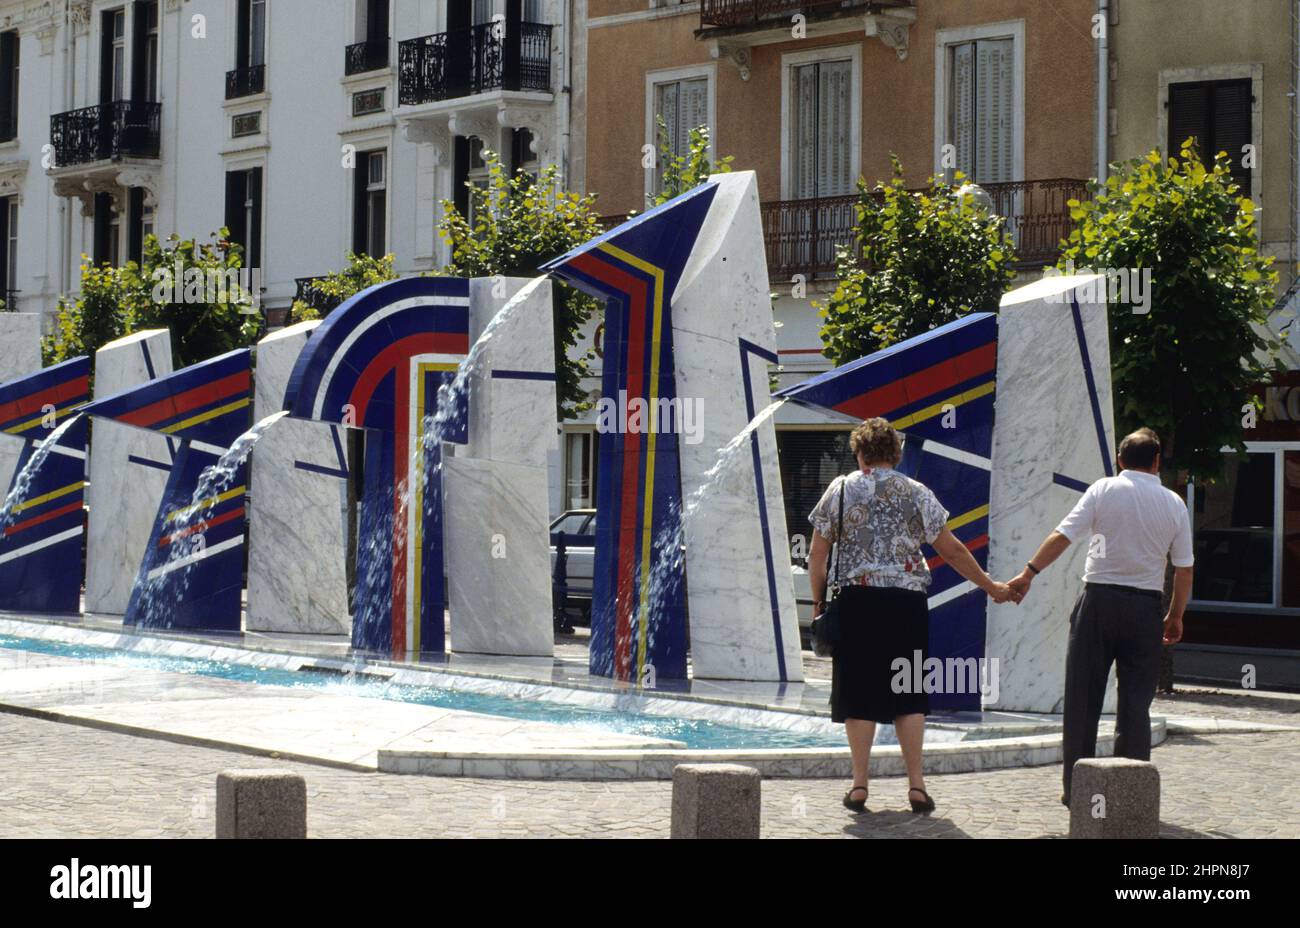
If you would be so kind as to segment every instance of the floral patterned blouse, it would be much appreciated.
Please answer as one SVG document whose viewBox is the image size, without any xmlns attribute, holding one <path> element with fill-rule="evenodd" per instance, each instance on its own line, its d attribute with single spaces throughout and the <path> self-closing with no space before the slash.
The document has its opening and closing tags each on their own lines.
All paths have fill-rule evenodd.
<svg viewBox="0 0 1300 928">
<path fill-rule="evenodd" d="M 835 478 L 808 518 L 818 534 L 836 543 L 841 489 L 845 493 L 843 515 L 844 544 L 838 555 L 840 576 L 835 576 L 835 553 L 827 563 L 830 585 L 856 584 L 902 588 L 926 593 L 932 577 L 921 548 L 922 542 L 932 544 L 944 528 L 949 514 L 928 487 L 890 468 L 878 467 Z"/>
</svg>

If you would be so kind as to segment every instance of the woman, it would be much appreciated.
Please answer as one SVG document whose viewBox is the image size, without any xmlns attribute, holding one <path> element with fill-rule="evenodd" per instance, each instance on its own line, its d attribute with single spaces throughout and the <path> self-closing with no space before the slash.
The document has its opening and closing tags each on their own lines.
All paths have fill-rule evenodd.
<svg viewBox="0 0 1300 928">
<path fill-rule="evenodd" d="M 927 693 L 895 692 L 896 659 L 905 659 L 910 681 L 917 652 L 925 660 L 928 637 L 927 591 L 932 577 L 920 545 L 928 542 L 949 565 L 999 603 L 1017 598 L 1011 588 L 990 578 L 946 525 L 949 515 L 928 487 L 894 470 L 901 458 L 901 439 L 884 418 L 867 419 L 851 433 L 851 446 L 860 470 L 834 480 L 810 516 L 814 531 L 809 563 L 815 618 L 825 610 L 828 562 L 832 544 L 840 542 L 834 586 L 839 588 L 839 637 L 833 659 L 831 704 L 833 721 L 845 723 L 853 764 L 853 782 L 843 804 L 855 812 L 864 812 L 868 793 L 869 758 L 877 723 L 894 723 L 909 777 L 909 802 L 914 813 L 930 814 L 936 805 L 925 789 L 922 765 L 924 720 L 929 708 Z"/>
</svg>

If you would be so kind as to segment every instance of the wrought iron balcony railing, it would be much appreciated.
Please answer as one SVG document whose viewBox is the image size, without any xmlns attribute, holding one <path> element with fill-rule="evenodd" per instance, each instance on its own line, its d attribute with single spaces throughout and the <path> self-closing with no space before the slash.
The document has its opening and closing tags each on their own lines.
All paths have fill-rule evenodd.
<svg viewBox="0 0 1300 928">
<path fill-rule="evenodd" d="M 10 289 L 6 289 L 2 291 L 3 305 L 0 305 L 0 312 L 16 312 L 18 308 L 18 298 L 19 290 Z"/>
<path fill-rule="evenodd" d="M 56 167 L 132 157 L 154 159 L 159 158 L 161 104 L 156 102 L 115 101 L 57 114 L 51 117 L 51 143 L 53 147 Z"/>
<path fill-rule="evenodd" d="M 389 64 L 389 42 L 386 38 L 381 40 L 365 41 L 346 46 L 345 51 L 345 75 L 353 75 L 386 68 Z"/>
<path fill-rule="evenodd" d="M 782 19 L 788 21 L 791 16 L 798 14 L 832 13 L 842 10 L 851 11 L 855 13 L 913 6 L 913 0 L 701 0 L 700 13 L 700 26 L 725 27 L 757 26 L 768 20 Z"/>
<path fill-rule="evenodd" d="M 518 35 L 511 35 L 504 24 L 493 22 L 451 32 L 425 36 L 400 42 L 398 60 L 399 104 L 407 106 L 474 95 L 494 90 L 550 92 L 551 86 L 551 25 L 526 22 L 520 23 Z"/>
<path fill-rule="evenodd" d="M 234 69 L 226 73 L 226 89 L 225 98 L 229 100 L 249 96 L 264 92 L 265 86 L 266 64 Z"/>
<path fill-rule="evenodd" d="M 766 202 L 761 207 L 769 275 L 775 280 L 786 280 L 799 273 L 813 278 L 834 276 L 838 249 L 855 247 L 857 196 L 853 195 Z M 1087 181 L 1063 178 L 979 185 L 990 195 L 994 212 L 1003 217 L 1016 249 L 1015 268 L 1026 269 L 1044 266 L 1058 259 L 1060 241 L 1069 235 L 1071 223 L 1068 199 L 1088 199 Z"/>
<path fill-rule="evenodd" d="M 303 303 L 318 311 L 322 317 L 326 315 L 342 303 L 342 298 L 319 290 L 316 286 L 317 282 L 328 278 L 322 276 L 295 278 L 296 288 L 294 301 Z"/>
</svg>

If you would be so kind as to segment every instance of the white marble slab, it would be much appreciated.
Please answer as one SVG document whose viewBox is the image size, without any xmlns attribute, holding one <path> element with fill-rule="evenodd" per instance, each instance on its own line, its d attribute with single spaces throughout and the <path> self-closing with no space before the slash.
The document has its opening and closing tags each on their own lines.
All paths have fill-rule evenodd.
<svg viewBox="0 0 1300 928">
<path fill-rule="evenodd" d="M 342 469 L 331 424 L 285 417 L 274 422 L 259 439 L 251 458 L 250 531 L 245 627 L 249 630 L 300 633 L 349 634 L 351 625 L 347 599 L 346 566 L 346 479 L 297 466 L 303 464 L 337 473 Z M 282 409 L 288 380 L 298 356 L 319 321 L 308 321 L 277 331 L 260 341 L 256 350 L 254 419 L 258 422 Z M 345 440 L 340 429 L 340 447 Z"/>
<path fill-rule="evenodd" d="M 41 315 L 33 313 L 0 312 L 0 384 L 38 372 L 42 367 L 41 340 Z"/>
<path fill-rule="evenodd" d="M 776 346 L 756 180 L 753 172 L 738 172 L 711 177 L 719 186 L 690 260 L 672 299 L 677 398 L 695 403 L 702 426 L 697 443 L 679 434 L 682 494 L 687 511 L 685 535 L 691 657 L 694 677 L 766 681 L 781 679 L 778 652 L 784 657 L 785 680 L 802 681 L 803 671 L 774 426 L 770 417 L 753 431 L 757 437 L 777 614 L 774 620 L 756 473 L 748 438 L 735 447 L 715 480 L 708 475 L 718 462 L 720 450 L 748 425 L 740 339 L 775 355 Z M 770 402 L 766 362 L 757 355 L 746 355 L 754 412 L 759 414 Z"/>
<path fill-rule="evenodd" d="M 1089 484 L 1106 475 L 1069 298 L 1088 277 L 1050 277 L 1011 292 L 1003 298 L 999 324 L 996 421 L 994 433 L 990 517 L 989 572 L 1002 581 L 1018 574 L 1043 541 L 1080 498 L 1080 492 L 1053 482 L 1055 473 Z M 985 654 L 999 660 L 999 700 L 985 709 L 1046 712 L 1062 711 L 1070 613 L 1079 594 L 1087 544 L 1075 544 L 1036 580 L 1021 606 L 989 604 Z M 1105 447 L 1113 465 L 1115 443 L 1106 306 L 1078 301 L 1105 433 Z M 1114 711 L 1113 676 L 1105 711 Z"/>
<path fill-rule="evenodd" d="M 550 281 L 492 278 L 471 281 L 470 336 L 474 342 L 492 325 L 490 338 L 482 343 L 469 383 L 470 399 L 469 443 L 444 452 L 444 547 L 451 621 L 451 649 L 457 652 L 550 657 L 554 652 L 549 543 L 548 456 L 557 441 Z"/>
<path fill-rule="evenodd" d="M 171 467 L 172 456 L 168 440 L 159 434 L 97 417 L 92 423 L 88 468 L 90 483 L 85 496 L 89 510 L 85 605 L 86 612 L 124 614 L 138 573 L 170 471 L 130 461 L 131 456 Z M 145 330 L 107 344 L 96 352 L 94 396 L 103 398 L 173 372 L 169 330 Z"/>
</svg>

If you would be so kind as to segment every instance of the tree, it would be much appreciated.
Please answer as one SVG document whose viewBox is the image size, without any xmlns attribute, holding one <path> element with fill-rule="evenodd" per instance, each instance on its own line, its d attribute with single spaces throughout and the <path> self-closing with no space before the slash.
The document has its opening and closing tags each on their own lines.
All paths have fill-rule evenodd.
<svg viewBox="0 0 1300 928">
<path fill-rule="evenodd" d="M 682 155 L 671 155 L 672 147 L 666 123 L 662 116 L 657 116 L 657 139 L 661 169 L 659 192 L 646 197 L 650 207 L 658 206 L 706 182 L 712 173 L 730 173 L 733 156 L 726 156 L 714 162 L 710 156 L 710 132 L 705 124 L 689 130 L 687 152 Z"/>
<path fill-rule="evenodd" d="M 169 328 L 175 365 L 181 368 L 255 342 L 263 325 L 242 272 L 242 247 L 228 241 L 228 230 L 222 229 L 206 243 L 173 235 L 161 243 L 154 235 L 145 236 L 141 263 L 130 262 L 119 268 L 106 264 L 97 267 L 83 255 L 79 295 L 62 298 L 58 303 L 54 331 L 43 340 L 43 352 L 47 365 L 83 354 L 91 356 L 106 343 L 137 331 L 154 328 Z"/>
<path fill-rule="evenodd" d="M 444 215 L 438 226 L 440 237 L 452 246 L 451 262 L 443 269 L 446 274 L 467 277 L 510 276 L 539 277 L 541 266 L 600 234 L 603 230 L 595 211 L 595 197 L 558 190 L 556 167 L 547 167 L 536 177 L 521 171 L 511 176 L 496 153 L 484 150 L 483 156 L 488 168 L 488 182 L 484 187 L 469 185 L 469 217 L 462 214 L 450 200 L 443 203 Z M 560 418 L 571 418 L 592 406 L 580 383 L 589 375 L 593 349 L 571 356 L 585 325 L 600 305 L 596 299 L 557 281 L 553 285 L 554 341 L 557 375 L 557 412 Z"/>
<path fill-rule="evenodd" d="M 1186 140 L 1179 155 L 1165 160 L 1155 150 L 1143 158 L 1114 166 L 1111 175 L 1088 202 L 1068 201 L 1075 224 L 1060 258 L 1061 270 L 1093 268 L 1130 273 L 1149 268 L 1151 277 L 1148 312 L 1111 305 L 1109 314 L 1111 367 L 1118 433 L 1124 434 L 1144 424 L 1161 435 L 1166 482 L 1177 483 L 1176 473 L 1211 479 L 1220 475 L 1225 445 L 1244 451 L 1242 424 L 1252 385 L 1266 378 L 1271 368 L 1256 356 L 1270 354 L 1279 346 L 1263 334 L 1278 277 L 1271 267 L 1273 258 L 1260 255 L 1254 205 L 1232 181 L 1227 153 L 1219 153 L 1208 169 L 1196 154 L 1194 139 Z"/>
<path fill-rule="evenodd" d="M 871 190 L 860 180 L 855 249 L 841 248 L 837 256 L 838 287 L 824 304 L 815 304 L 826 321 L 821 331 L 826 356 L 838 366 L 976 311 L 998 311 L 1001 296 L 1013 281 L 1013 246 L 1000 218 L 979 206 L 970 190 L 955 190 L 940 177 L 932 177 L 927 191 L 907 191 L 901 164 L 894 156 L 892 181 Z"/>
<path fill-rule="evenodd" d="M 397 279 L 398 275 L 394 269 L 394 256 L 390 254 L 377 258 L 364 254 L 348 253 L 346 269 L 323 276 L 312 281 L 312 290 L 335 307 L 355 294 L 378 284 Z M 318 308 L 300 300 L 294 300 L 291 310 L 291 322 L 297 322 L 320 319 L 322 314 Z"/>
</svg>

